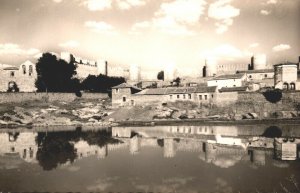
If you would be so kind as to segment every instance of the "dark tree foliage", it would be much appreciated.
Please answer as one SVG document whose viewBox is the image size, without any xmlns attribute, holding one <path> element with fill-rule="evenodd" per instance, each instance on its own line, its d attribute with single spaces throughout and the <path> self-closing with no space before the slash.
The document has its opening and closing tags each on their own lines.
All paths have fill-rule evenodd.
<svg viewBox="0 0 300 193">
<path fill-rule="evenodd" d="M 263 93 L 264 96 L 266 100 L 272 103 L 276 103 L 280 101 L 282 97 L 282 92 L 280 89 L 276 89 L 272 90 L 274 89 L 270 90 L 272 89 L 268 90 L 264 92 Z"/>
<path fill-rule="evenodd" d="M 282 137 L 282 131 L 279 127 L 275 126 L 271 126 L 267 128 L 266 129 L 262 135 L 263 137 L 272 138 L 278 137 Z"/>
<path fill-rule="evenodd" d="M 179 86 L 181 81 L 182 80 L 178 77 L 172 81 L 174 82 L 172 83 L 175 83 L 175 86 Z"/>
<path fill-rule="evenodd" d="M 79 80 L 73 77 L 76 75 L 76 67 L 77 67 L 73 62 L 67 63 L 66 61 L 59 59 L 54 55 L 50 53 L 44 53 L 41 58 L 39 58 L 37 63 L 36 65 L 36 69 L 38 76 L 38 77 L 35 84 L 37 88 L 38 92 L 46 92 L 44 91 L 53 92 L 75 92 L 79 90 L 79 85 L 80 87 Z"/>
<path fill-rule="evenodd" d="M 42 132 L 38 133 L 36 140 L 38 146 L 37 159 L 41 167 L 45 170 L 50 170 L 55 169 L 58 165 L 63 164 L 69 161 L 72 162 L 77 158 L 77 153 L 74 147 L 74 142 L 78 142 L 80 140 L 84 140 L 90 145 L 98 145 L 99 147 L 103 147 L 108 144 L 117 144 L 122 142 L 117 139 L 111 138 L 112 134 L 111 131 L 105 130 L 100 130 L 96 132 L 88 131 L 90 132 L 84 132 L 79 129 L 75 131 L 47 132 L 49 133 Z"/>
<path fill-rule="evenodd" d="M 157 79 L 160 80 L 164 80 L 164 71 L 160 71 L 157 75 Z"/>
<path fill-rule="evenodd" d="M 116 86 L 120 84 L 125 82 L 125 79 L 122 77 L 111 77 L 104 75 L 101 74 L 97 76 L 91 75 L 89 75 L 82 83 L 82 89 L 86 91 L 93 92 L 109 93 L 111 87 Z"/>
</svg>

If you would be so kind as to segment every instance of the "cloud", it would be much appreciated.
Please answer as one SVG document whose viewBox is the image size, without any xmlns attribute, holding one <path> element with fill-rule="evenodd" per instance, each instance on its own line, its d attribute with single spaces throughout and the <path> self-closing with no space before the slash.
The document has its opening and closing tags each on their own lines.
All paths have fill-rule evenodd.
<svg viewBox="0 0 300 193">
<path fill-rule="evenodd" d="M 58 3 L 62 2 L 62 0 L 53 0 L 53 2 Z"/>
<path fill-rule="evenodd" d="M 250 44 L 249 47 L 251 48 L 255 48 L 259 46 L 259 43 L 255 43 L 257 42 Z"/>
<path fill-rule="evenodd" d="M 105 34 L 110 35 L 116 35 L 117 33 L 117 32 L 112 25 L 105 23 L 107 22 L 99 21 L 101 22 L 93 21 L 86 21 L 85 23 L 85 27 L 86 27 L 96 32 Z"/>
<path fill-rule="evenodd" d="M 280 44 L 275 46 L 271 49 L 275 52 L 277 52 L 287 50 L 291 48 L 291 46 L 287 44 Z"/>
<path fill-rule="evenodd" d="M 79 46 L 80 45 L 79 42 L 78 42 L 74 40 L 72 40 L 62 43 L 59 44 L 60 47 L 70 48 L 74 48 Z"/>
<path fill-rule="evenodd" d="M 236 8 L 229 4 L 232 0 L 219 0 L 209 5 L 208 16 L 214 19 L 219 21 L 215 23 L 216 27 L 216 33 L 221 34 L 227 31 L 229 26 L 231 26 L 233 23 L 233 19 L 231 19 L 240 15 L 240 10 Z"/>
<path fill-rule="evenodd" d="M 165 17 L 174 19 L 176 22 L 180 22 L 190 24 L 195 24 L 197 23 L 199 19 L 204 13 L 206 2 L 203 0 L 179 0 L 175 1 L 166 3 L 162 3 L 160 7 L 160 10 L 155 13 L 155 16 L 160 17 Z"/>
<path fill-rule="evenodd" d="M 164 18 L 154 19 L 153 22 L 153 26 L 157 29 L 164 33 L 172 35 L 181 36 L 188 36 L 195 35 L 195 32 L 189 30 L 185 25 L 181 24 L 180 24 L 173 19 L 175 18 L 165 17 Z"/>
<path fill-rule="evenodd" d="M 40 52 L 39 50 L 35 48 L 25 49 L 21 48 L 18 44 L 8 43 L 4 43 L 6 44 L 0 44 L 0 55 L 26 55 L 31 56 L 29 55 L 34 55 Z"/>
<path fill-rule="evenodd" d="M 260 14 L 265 15 L 269 15 L 271 12 L 272 11 L 262 10 L 261 9 Z"/>
<path fill-rule="evenodd" d="M 83 5 L 89 9 L 91 11 L 101 11 L 106 9 L 110 9 L 112 6 L 112 0 L 84 0 L 83 3 Z"/>
<path fill-rule="evenodd" d="M 277 0 L 268 0 L 267 3 L 268 4 L 276 4 L 277 2 Z"/>
<path fill-rule="evenodd" d="M 146 4 L 146 1 L 144 0 L 116 0 L 117 5 L 119 9 L 123 10 L 127 10 L 133 7 L 142 6 Z"/>
<path fill-rule="evenodd" d="M 130 31 L 129 32 L 130 34 L 135 35 L 139 35 L 141 34 L 140 30 L 143 30 L 151 27 L 152 23 L 149 21 L 144 21 L 142 22 L 138 22 L 136 23 L 132 26 Z"/>
<path fill-rule="evenodd" d="M 215 60 L 215 61 L 219 59 L 232 60 L 234 60 L 238 58 L 247 57 L 253 55 L 250 52 L 241 50 L 230 44 L 222 44 L 212 49 L 208 49 L 201 52 L 202 57 L 206 59 Z"/>
</svg>

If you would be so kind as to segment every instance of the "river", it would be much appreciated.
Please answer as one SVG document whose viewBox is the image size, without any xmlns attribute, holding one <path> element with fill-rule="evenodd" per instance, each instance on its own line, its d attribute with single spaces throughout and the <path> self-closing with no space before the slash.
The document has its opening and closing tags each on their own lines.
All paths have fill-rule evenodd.
<svg viewBox="0 0 300 193">
<path fill-rule="evenodd" d="M 280 124 L 281 125 L 205 126 L 162 126 L 140 127 L 84 128 L 37 128 L 29 129 L 21 128 L 0 130 L 0 192 L 143 192 L 265 192 L 300 192 L 300 163 L 299 159 L 300 149 L 300 126 Z"/>
</svg>

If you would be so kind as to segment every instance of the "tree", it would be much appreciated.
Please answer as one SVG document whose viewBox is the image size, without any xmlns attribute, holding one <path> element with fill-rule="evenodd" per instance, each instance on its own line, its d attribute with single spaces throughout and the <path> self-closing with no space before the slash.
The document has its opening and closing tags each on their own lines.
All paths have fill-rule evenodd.
<svg viewBox="0 0 300 193">
<path fill-rule="evenodd" d="M 164 71 L 160 71 L 157 75 L 157 79 L 160 80 L 164 80 Z"/>
<path fill-rule="evenodd" d="M 174 82 L 172 83 L 175 83 L 175 86 L 179 86 L 181 81 L 182 80 L 178 77 L 172 81 Z"/>
<path fill-rule="evenodd" d="M 35 84 L 38 92 L 43 92 L 47 91 L 52 92 L 75 92 L 79 90 L 79 80 L 73 77 L 77 74 L 76 71 L 76 66 L 73 61 L 69 63 L 61 59 L 57 59 L 57 57 L 56 56 L 51 54 L 52 53 L 44 53 L 38 60 L 36 67 L 37 74 L 38 76 Z"/>
<path fill-rule="evenodd" d="M 125 82 L 125 79 L 122 77 L 111 77 L 104 75 L 101 74 L 97 76 L 91 75 L 90 75 L 85 79 L 83 80 L 82 85 L 82 89 L 91 92 L 96 92 L 109 93 L 111 87 L 116 86 L 120 84 Z"/>
</svg>

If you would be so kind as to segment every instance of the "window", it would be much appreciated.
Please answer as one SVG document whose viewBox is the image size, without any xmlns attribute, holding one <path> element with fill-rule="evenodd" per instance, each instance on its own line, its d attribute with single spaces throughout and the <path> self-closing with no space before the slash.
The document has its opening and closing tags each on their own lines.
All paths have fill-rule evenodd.
<svg viewBox="0 0 300 193">
<path fill-rule="evenodd" d="M 123 97 L 123 102 L 126 102 L 126 97 Z"/>
<path fill-rule="evenodd" d="M 212 93 L 211 98 L 213 98 L 213 94 Z"/>
<path fill-rule="evenodd" d="M 290 90 L 295 90 L 295 83 L 290 83 Z"/>
<path fill-rule="evenodd" d="M 252 78 L 252 75 L 249 75 L 249 78 Z"/>
<path fill-rule="evenodd" d="M 268 77 L 266 73 L 264 76 L 266 79 Z"/>
<path fill-rule="evenodd" d="M 14 71 L 11 71 L 10 74 L 11 77 L 14 77 L 15 74 Z"/>
<path fill-rule="evenodd" d="M 186 97 L 184 93 L 183 95 L 183 99 L 186 99 Z"/>
<path fill-rule="evenodd" d="M 115 93 L 119 93 L 119 89 L 117 88 L 115 91 Z"/>
<path fill-rule="evenodd" d="M 233 87 L 236 87 L 236 85 L 233 85 Z"/>
<path fill-rule="evenodd" d="M 204 95 L 205 100 L 207 100 L 207 95 Z"/>
<path fill-rule="evenodd" d="M 199 95 L 199 100 L 202 100 L 202 95 Z"/>
<path fill-rule="evenodd" d="M 180 95 L 177 95 L 177 99 L 181 98 L 180 97 Z"/>
<path fill-rule="evenodd" d="M 31 76 L 33 72 L 33 68 L 31 64 L 29 67 L 29 76 Z"/>
<path fill-rule="evenodd" d="M 188 94 L 188 99 L 191 99 L 191 94 Z"/>
<path fill-rule="evenodd" d="M 170 96 L 170 99 L 172 99 L 172 95 L 168 95 Z"/>
<path fill-rule="evenodd" d="M 22 65 L 23 74 L 26 74 L 26 66 L 24 65 Z"/>
</svg>

